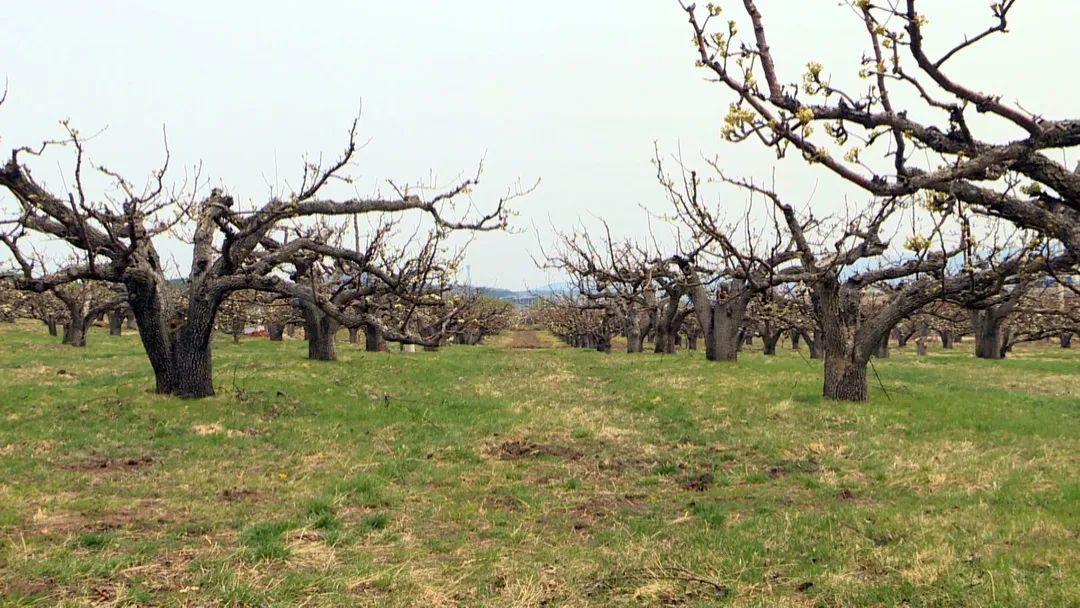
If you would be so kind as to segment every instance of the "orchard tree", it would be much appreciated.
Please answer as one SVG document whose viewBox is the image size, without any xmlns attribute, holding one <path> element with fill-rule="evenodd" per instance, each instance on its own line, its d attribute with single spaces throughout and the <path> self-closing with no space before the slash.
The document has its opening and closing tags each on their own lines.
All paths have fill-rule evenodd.
<svg viewBox="0 0 1080 608">
<path fill-rule="evenodd" d="M 809 56 L 798 66 L 783 65 L 771 49 L 766 18 L 755 0 L 732 1 L 705 5 L 682 4 L 691 25 L 698 65 L 733 95 L 723 128 L 725 138 L 733 142 L 758 141 L 782 156 L 792 151 L 873 196 L 888 200 L 902 200 L 916 194 L 952 199 L 981 213 L 1000 217 L 1062 243 L 1074 253 L 1080 250 L 1080 175 L 1062 163 L 1063 151 L 1080 149 L 1080 119 L 1047 117 L 1020 102 L 1006 103 L 998 93 L 981 91 L 951 74 L 950 61 L 960 54 L 975 52 L 989 37 L 1005 33 L 1016 0 L 991 3 L 989 24 L 980 32 L 961 35 L 945 52 L 932 56 L 927 47 L 927 14 L 919 10 L 917 0 L 846 0 L 853 14 L 851 36 L 863 36 L 865 48 L 857 80 L 833 73 Z M 970 120 L 976 114 L 991 118 L 1022 136 L 1017 140 L 997 141 Z M 727 15 L 724 9 L 741 3 L 739 14 Z M 741 35 L 740 24 L 747 25 L 748 36 Z M 769 9 L 789 10 L 773 2 Z"/>
<path fill-rule="evenodd" d="M 167 145 L 164 164 L 142 188 L 108 168 L 98 166 L 94 169 L 111 179 L 120 197 L 93 197 L 85 186 L 83 171 L 88 168 L 81 133 L 66 124 L 64 140 L 14 148 L 0 171 L 0 187 L 14 199 L 1 225 L 16 228 L 18 236 L 33 234 L 62 241 L 78 256 L 79 262 L 54 268 L 33 267 L 17 279 L 21 289 L 44 291 L 75 280 L 96 280 L 122 285 L 155 375 L 157 393 L 197 398 L 214 394 L 211 366 L 211 337 L 218 309 L 226 296 L 237 290 L 269 291 L 310 303 L 313 291 L 287 279 L 304 254 L 334 255 L 321 244 L 303 239 L 285 242 L 286 228 L 311 218 L 409 212 L 423 214 L 444 230 L 496 230 L 507 226 L 507 197 L 497 202 L 487 211 L 453 219 L 455 202 L 465 198 L 478 181 L 478 177 L 467 178 L 441 191 L 420 186 L 395 188 L 392 196 L 334 198 L 323 194 L 331 183 L 347 182 L 357 149 L 355 120 L 342 153 L 333 163 L 306 162 L 296 188 L 254 206 L 242 205 L 220 187 L 206 191 L 197 175 L 193 182 L 169 188 L 164 181 L 169 158 Z M 192 262 L 184 284 L 186 305 L 183 311 L 175 308 L 166 295 L 169 280 L 157 245 L 181 227 L 189 236 Z M 75 151 L 71 196 L 56 193 L 37 180 L 24 161 L 41 155 L 46 149 L 63 145 Z M 24 250 L 8 247 L 15 259 L 26 258 Z"/>
</svg>

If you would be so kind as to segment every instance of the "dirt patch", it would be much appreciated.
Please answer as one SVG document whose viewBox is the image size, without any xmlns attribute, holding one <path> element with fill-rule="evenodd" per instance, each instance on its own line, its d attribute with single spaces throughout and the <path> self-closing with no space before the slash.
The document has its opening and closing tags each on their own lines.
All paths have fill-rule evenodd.
<svg viewBox="0 0 1080 608">
<path fill-rule="evenodd" d="M 127 471 L 134 471 L 154 464 L 158 462 L 156 458 L 147 455 L 138 457 L 117 459 L 105 458 L 94 458 L 67 465 L 65 468 L 75 471 L 88 472 Z"/>
<path fill-rule="evenodd" d="M 546 348 L 547 344 L 540 338 L 538 332 L 530 330 L 514 331 L 509 342 L 510 349 L 539 349 Z"/>
<path fill-rule="evenodd" d="M 6 596 L 27 597 L 41 598 L 57 588 L 56 580 L 50 577 L 33 580 L 16 581 L 8 583 L 0 582 L 0 595 Z"/>
<path fill-rule="evenodd" d="M 567 460 L 577 460 L 583 457 L 583 452 L 575 448 L 553 444 L 542 444 L 526 441 L 515 441 L 507 441 L 492 449 L 490 453 L 502 460 L 516 460 L 549 456 L 555 457 Z"/>
<path fill-rule="evenodd" d="M 681 487 L 685 490 L 700 491 L 704 491 L 711 487 L 715 481 L 714 475 L 709 472 L 704 472 L 704 473 L 693 475 L 684 479 L 681 483 Z"/>
<path fill-rule="evenodd" d="M 836 496 L 838 500 L 845 501 L 850 501 L 855 499 L 855 494 L 849 489 L 844 488 L 839 491 Z"/>
<path fill-rule="evenodd" d="M 576 517 L 574 521 L 574 527 L 580 529 L 579 525 L 583 519 L 593 519 L 605 517 L 622 510 L 636 510 L 641 508 L 645 503 L 647 496 L 642 494 L 629 494 L 596 496 L 578 503 L 570 509 L 570 514 Z"/>
<path fill-rule="evenodd" d="M 254 500 L 259 498 L 261 494 L 259 491 L 247 488 L 230 488 L 222 491 L 220 495 L 221 500 L 228 502 L 237 502 L 241 501 Z"/>
<path fill-rule="evenodd" d="M 766 469 L 766 474 L 772 479 L 777 479 L 786 475 L 787 471 L 784 467 L 780 466 L 772 466 Z"/>
</svg>

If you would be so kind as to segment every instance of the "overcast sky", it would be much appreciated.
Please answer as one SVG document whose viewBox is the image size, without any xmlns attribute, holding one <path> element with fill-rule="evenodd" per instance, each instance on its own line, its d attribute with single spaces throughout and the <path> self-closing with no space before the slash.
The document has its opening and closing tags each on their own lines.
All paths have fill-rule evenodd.
<svg viewBox="0 0 1080 608">
<path fill-rule="evenodd" d="M 180 2 L 41 0 L 5 3 L 0 29 L 0 78 L 8 79 L 8 101 L 0 110 L 0 144 L 6 149 L 62 135 L 57 121 L 67 117 L 85 134 L 107 127 L 88 147 L 93 161 L 132 176 L 146 175 L 161 161 L 161 126 L 166 125 L 175 168 L 202 162 L 204 174 L 242 200 L 264 201 L 270 185 L 297 176 L 302 154 L 338 155 L 350 122 L 362 106 L 361 139 L 370 141 L 356 159 L 360 193 L 370 193 L 388 178 L 403 182 L 434 176 L 447 183 L 486 158 L 482 184 L 473 197 L 481 208 L 520 181 L 542 180 L 538 191 L 517 204 L 516 235 L 482 235 L 470 248 L 468 262 L 474 283 L 517 289 L 542 285 L 555 278 L 535 268 L 529 254 L 538 254 L 537 240 L 550 241 L 551 225 L 568 228 L 603 216 L 620 235 L 639 236 L 647 230 L 646 208 L 667 211 L 650 162 L 655 141 L 668 154 L 680 146 L 685 156 L 718 155 L 732 173 L 764 177 L 775 167 L 787 193 L 804 198 L 816 187 L 815 204 L 834 205 L 844 188 L 807 170 L 798 159 L 779 161 L 761 146 L 725 144 L 718 135 L 731 96 L 694 67 L 689 28 L 676 0 L 546 0 L 238 2 L 191 0 Z M 1024 0 L 1017 5 L 1011 33 L 950 64 L 952 71 L 973 86 L 1002 93 L 1006 102 L 1020 99 L 1027 109 L 1055 118 L 1077 116 L 1080 1 Z M 863 26 L 834 0 L 772 0 L 760 2 L 782 72 L 796 80 L 810 58 L 847 77 L 858 72 Z M 923 0 L 932 48 L 941 49 L 989 22 L 988 0 Z M 1004 127 L 996 134 L 1005 140 L 1015 135 Z"/>
</svg>

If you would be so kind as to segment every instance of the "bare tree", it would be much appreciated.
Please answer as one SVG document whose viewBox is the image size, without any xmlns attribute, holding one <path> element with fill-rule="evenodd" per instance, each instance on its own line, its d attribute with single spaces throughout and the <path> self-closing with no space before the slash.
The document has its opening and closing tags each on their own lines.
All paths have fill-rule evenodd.
<svg viewBox="0 0 1080 608">
<path fill-rule="evenodd" d="M 506 202 L 520 191 L 498 201 L 489 212 L 476 214 L 470 219 L 452 219 L 446 214 L 478 183 L 476 176 L 429 196 L 426 188 L 395 187 L 393 197 L 332 199 L 321 196 L 327 184 L 349 180 L 347 172 L 357 150 L 355 120 L 343 153 L 332 163 L 306 162 L 298 187 L 284 196 L 273 196 L 265 203 L 246 210 L 222 189 L 216 188 L 200 198 L 200 182 L 170 189 L 163 183 L 169 156 L 143 189 L 105 167 L 95 167 L 111 179 L 122 194 L 122 200 L 93 200 L 84 188 L 84 140 L 76 129 L 66 126 L 66 139 L 36 147 L 16 147 L 0 171 L 0 185 L 13 196 L 18 208 L 2 224 L 17 227 L 16 237 L 30 232 L 65 241 L 81 257 L 77 263 L 50 270 L 35 267 L 20 248 L 8 239 L 9 250 L 21 269 L 20 288 L 43 291 L 74 280 L 99 280 L 123 285 L 145 349 L 155 373 L 157 392 L 189 397 L 213 395 L 210 339 L 219 305 L 230 292 L 246 289 L 276 293 L 311 302 L 312 291 L 286 279 L 298 257 L 308 251 L 330 256 L 324 245 L 304 238 L 285 242 L 282 227 L 305 218 L 410 212 L 422 213 L 445 230 L 495 230 L 507 225 Z M 190 229 L 192 261 L 185 285 L 186 309 L 177 310 L 165 296 L 168 278 L 156 246 L 157 237 L 173 232 L 182 224 Z M 74 188 L 70 197 L 56 194 L 37 181 L 22 159 L 63 143 L 75 149 Z"/>
<path fill-rule="evenodd" d="M 697 63 L 735 96 L 725 120 L 725 137 L 731 141 L 757 140 L 782 156 L 793 148 L 806 159 L 874 196 L 896 200 L 919 193 L 954 199 L 980 212 L 1000 217 L 1064 243 L 1071 251 L 1080 250 L 1080 176 L 1047 153 L 1080 147 L 1080 120 L 1048 118 L 957 81 L 949 72 L 947 62 L 996 34 L 1007 32 L 1008 17 L 1016 5 L 1015 0 L 992 3 L 990 24 L 980 32 L 968 35 L 936 58 L 928 53 L 924 28 L 927 16 L 916 8 L 917 0 L 847 0 L 854 17 L 851 24 L 866 37 L 860 77 L 872 85 L 845 86 L 816 61 L 806 62 L 799 77 L 785 77 L 768 40 L 766 22 L 755 0 L 743 0 L 741 12 L 750 25 L 750 38 L 739 36 L 738 19 L 719 18 L 726 3 L 710 3 L 702 10 L 691 4 L 682 5 L 690 22 L 697 51 Z M 970 120 L 973 113 L 989 116 L 1024 134 L 1020 140 L 996 143 L 978 135 Z M 900 99 L 914 100 L 901 108 Z"/>
</svg>

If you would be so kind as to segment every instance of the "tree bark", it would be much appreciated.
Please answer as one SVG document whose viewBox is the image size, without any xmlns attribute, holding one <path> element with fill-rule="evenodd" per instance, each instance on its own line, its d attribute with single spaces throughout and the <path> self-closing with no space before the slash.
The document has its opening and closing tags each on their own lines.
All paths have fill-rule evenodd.
<svg viewBox="0 0 1080 608">
<path fill-rule="evenodd" d="M 605 353 L 610 354 L 612 349 L 611 338 L 608 336 L 601 335 L 596 337 L 595 344 L 596 351 Z"/>
<path fill-rule="evenodd" d="M 776 331 L 774 332 L 766 330 L 763 334 L 763 355 L 775 356 L 776 352 L 776 348 L 783 335 L 782 331 Z"/>
<path fill-rule="evenodd" d="M 212 317 L 208 320 L 197 320 L 194 325 L 190 322 L 178 331 L 174 340 L 172 356 L 172 394 L 185 398 L 197 398 L 215 395 L 212 378 L 212 366 L 210 332 L 208 328 L 204 329 L 202 325 L 212 324 Z"/>
<path fill-rule="evenodd" d="M 86 347 L 86 326 L 83 318 L 80 316 L 75 318 L 70 319 L 63 324 L 63 334 L 62 343 L 68 345 L 78 347 Z"/>
<path fill-rule="evenodd" d="M 349 344 L 358 344 L 359 327 L 348 327 L 348 340 Z"/>
<path fill-rule="evenodd" d="M 1071 343 L 1073 335 L 1071 332 L 1062 332 L 1059 337 L 1059 341 L 1060 347 L 1066 349 L 1071 348 Z"/>
<path fill-rule="evenodd" d="M 641 326 L 640 318 L 637 312 L 630 311 L 626 314 L 625 321 L 625 332 L 627 340 L 627 353 L 641 353 L 643 350 L 643 345 L 644 337 Z"/>
<path fill-rule="evenodd" d="M 951 331 L 943 329 L 939 329 L 937 332 L 941 340 L 943 349 L 954 349 L 954 335 Z"/>
<path fill-rule="evenodd" d="M 365 325 L 365 350 L 371 352 L 378 352 L 386 349 L 386 345 L 379 327 L 374 325 Z"/>
<path fill-rule="evenodd" d="M 921 322 L 917 329 L 917 356 L 926 356 L 928 353 L 928 340 L 929 328 L 925 322 Z"/>
<path fill-rule="evenodd" d="M 713 358 L 709 359 L 709 349 L 707 344 L 707 359 L 717 361 L 736 361 L 741 343 L 740 333 L 745 317 L 747 306 L 752 294 L 749 290 L 745 290 L 721 302 L 713 302 L 712 307 L 712 316 L 710 326 L 710 334 L 707 338 L 712 344 L 712 352 Z"/>
<path fill-rule="evenodd" d="M 698 342 L 699 336 L 697 332 L 687 333 L 687 348 L 691 351 L 698 351 Z"/>
<path fill-rule="evenodd" d="M 314 306 L 306 303 L 300 306 L 304 322 L 305 333 L 309 348 L 308 358 L 313 360 L 336 361 L 336 351 L 335 336 L 339 328 L 339 323 Z"/>
<path fill-rule="evenodd" d="M 124 312 L 115 310 L 108 313 L 109 327 L 109 336 L 121 336 L 122 334 L 124 322 L 126 316 Z"/>
<path fill-rule="evenodd" d="M 853 356 L 855 354 L 827 349 L 825 353 L 825 376 L 823 394 L 826 398 L 835 400 L 860 402 L 868 400 L 867 359 Z"/>
<path fill-rule="evenodd" d="M 789 337 L 791 344 L 791 350 L 800 350 L 800 343 L 801 333 L 797 330 L 789 330 Z"/>
<path fill-rule="evenodd" d="M 155 276 L 153 280 L 143 281 L 130 280 L 126 284 L 129 307 L 135 319 L 140 339 L 143 345 L 155 374 L 156 390 L 158 394 L 173 394 L 173 386 L 171 333 L 182 320 L 169 318 L 169 309 L 166 292 L 167 286 L 163 276 Z"/>
<path fill-rule="evenodd" d="M 266 324 L 266 328 L 270 341 L 283 341 L 284 325 L 280 323 L 275 323 L 271 322 Z"/>
<path fill-rule="evenodd" d="M 811 297 L 821 334 L 816 340 L 821 342 L 825 360 L 825 376 L 823 386 L 823 396 L 829 399 L 848 401 L 865 401 L 869 398 L 866 369 L 872 350 L 877 350 L 883 341 L 887 341 L 892 326 L 880 327 L 880 333 L 869 333 L 869 328 L 861 324 L 861 292 L 857 289 L 841 287 L 835 274 L 831 273 L 812 285 Z"/>
<path fill-rule="evenodd" d="M 1004 315 L 999 315 L 992 309 L 972 311 L 972 325 L 976 343 L 975 353 L 978 358 L 995 360 L 1003 358 L 1004 334 Z"/>
<path fill-rule="evenodd" d="M 54 337 L 58 336 L 58 325 L 57 321 L 55 317 L 50 315 L 43 322 L 47 327 L 49 335 Z"/>
<path fill-rule="evenodd" d="M 874 356 L 877 358 L 889 358 L 889 336 L 887 332 L 878 342 L 875 349 Z"/>
</svg>

